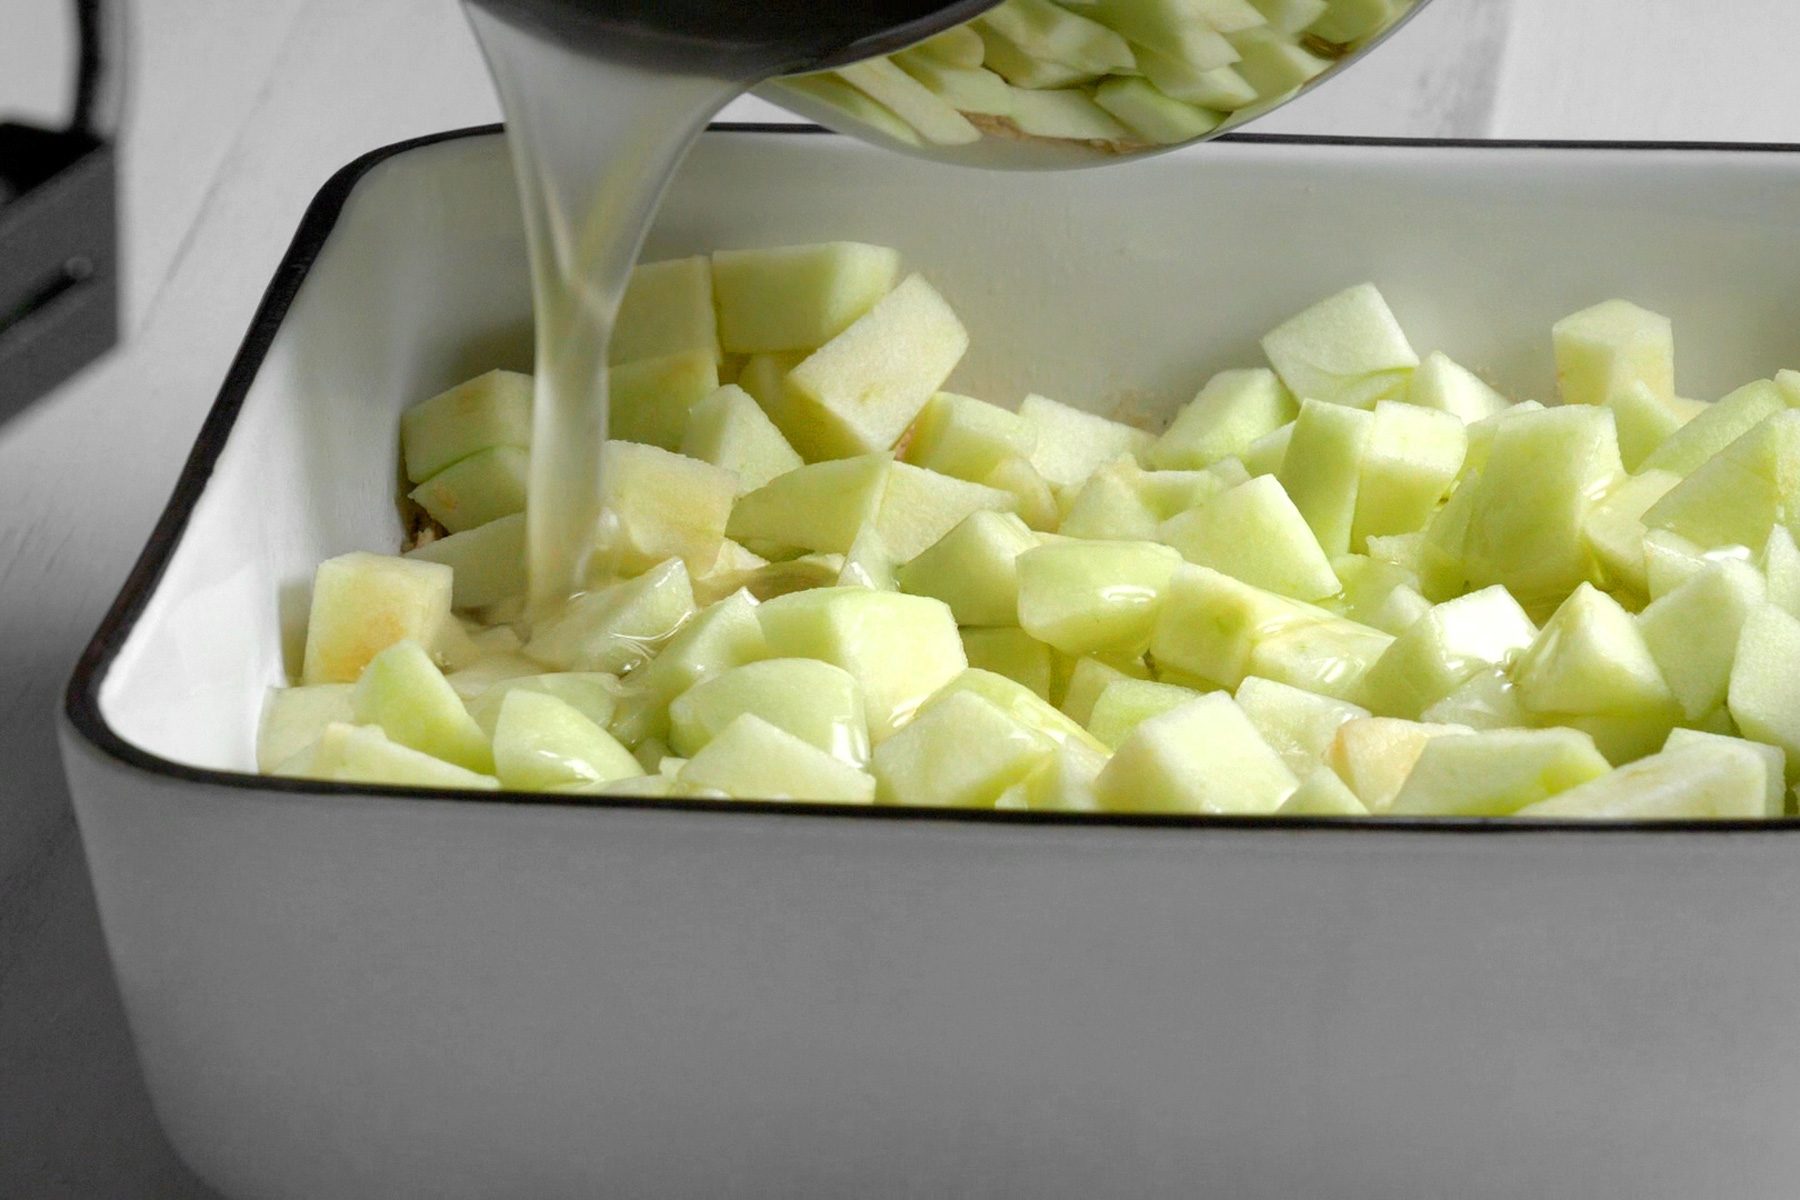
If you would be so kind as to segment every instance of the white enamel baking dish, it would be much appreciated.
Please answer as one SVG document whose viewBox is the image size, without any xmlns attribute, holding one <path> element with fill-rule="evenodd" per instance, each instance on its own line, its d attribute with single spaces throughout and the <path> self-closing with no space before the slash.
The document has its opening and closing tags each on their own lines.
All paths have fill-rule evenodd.
<svg viewBox="0 0 1800 1200">
<path fill-rule="evenodd" d="M 113 960 L 159 1115 L 189 1164 L 229 1197 L 939 1196 L 1312 1198 L 1789 1197 L 1800 1193 L 1800 843 L 1795 824 L 1571 827 L 926 813 L 691 802 L 485 798 L 261 779 L 249 774 L 259 698 L 295 649 L 313 565 L 344 550 L 395 547 L 395 418 L 403 406 L 490 365 L 528 365 L 526 262 L 501 138 L 486 129 L 381 150 L 347 167 L 320 194 L 270 289 L 153 541 L 72 681 L 62 740 Z M 1028 387 L 1099 409 L 1167 413 L 1212 369 L 1256 361 L 1256 335 L 1317 297 L 1364 278 L 1380 283 L 1421 348 L 1440 347 L 1532 396 L 1549 393 L 1548 323 L 1565 312 L 1622 293 L 1676 318 L 1681 391 L 1706 398 L 1800 358 L 1800 155 L 1779 150 L 1234 141 L 1103 172 L 1020 177 L 928 166 L 817 132 L 739 128 L 708 133 L 670 192 L 648 254 L 843 237 L 895 244 L 951 298 L 974 335 L 957 389 L 1012 402 Z"/>
</svg>

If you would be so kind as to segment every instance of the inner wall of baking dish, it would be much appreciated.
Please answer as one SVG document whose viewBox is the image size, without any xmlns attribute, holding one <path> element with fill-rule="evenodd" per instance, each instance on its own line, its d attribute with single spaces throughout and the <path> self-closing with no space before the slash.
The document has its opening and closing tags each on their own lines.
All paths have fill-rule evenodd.
<svg viewBox="0 0 1800 1200">
<path fill-rule="evenodd" d="M 671 188 L 645 250 L 647 260 L 730 247 L 850 238 L 894 245 L 947 296 L 969 328 L 973 346 L 949 386 L 1011 406 L 1029 390 L 1156 428 L 1216 369 L 1259 363 L 1259 334 L 1317 298 L 1365 279 L 1380 285 L 1421 352 L 1440 348 L 1519 397 L 1554 398 L 1548 328 L 1560 315 L 1620 294 L 1675 318 L 1678 390 L 1704 400 L 1800 360 L 1800 168 L 1783 152 L 1219 143 L 1116 169 L 1056 175 L 992 174 L 920 163 L 817 132 L 715 131 L 701 140 Z M 530 305 L 522 236 L 502 139 L 482 134 L 409 150 L 378 163 L 358 183 L 272 343 L 171 565 L 104 682 L 102 712 L 120 735 L 151 753 L 194 766 L 250 770 L 261 698 L 297 661 L 311 571 L 321 559 L 355 549 L 396 550 L 397 416 L 404 407 L 492 366 L 528 369 Z"/>
</svg>

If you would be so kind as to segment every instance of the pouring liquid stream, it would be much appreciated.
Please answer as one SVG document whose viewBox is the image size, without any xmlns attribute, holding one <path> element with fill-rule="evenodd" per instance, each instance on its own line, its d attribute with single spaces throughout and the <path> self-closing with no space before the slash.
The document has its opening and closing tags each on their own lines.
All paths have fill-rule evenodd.
<svg viewBox="0 0 1800 1200">
<path fill-rule="evenodd" d="M 528 240 L 535 318 L 535 397 L 526 511 L 528 619 L 543 619 L 587 586 L 602 522 L 600 449 L 608 433 L 607 347 L 622 295 L 657 203 L 680 160 L 711 117 L 753 81 L 711 77 L 618 61 L 559 43 L 471 4 L 467 12 L 489 63 L 504 111 Z"/>
<path fill-rule="evenodd" d="M 1059 35 L 1077 34 L 1119 74 L 1071 92 L 1044 78 L 1011 89 L 991 70 L 962 68 L 1012 100 L 1004 121 L 982 115 L 980 100 L 963 97 L 994 135 L 882 56 L 994 9 L 995 0 L 870 0 L 820 6 L 816 0 L 764 0 L 750 7 L 707 0 L 465 0 L 465 9 L 486 56 L 505 115 L 528 242 L 535 313 L 535 397 L 526 511 L 528 622 L 541 622 L 606 574 L 603 553 L 618 533 L 603 527 L 602 447 L 607 435 L 607 347 L 622 295 L 657 203 L 686 150 L 724 103 L 765 82 L 817 120 L 947 162 L 1032 169 L 1096 165 L 1204 139 L 1281 103 L 1366 51 L 1416 10 L 1419 0 L 1287 7 L 1267 18 L 1244 3 L 1199 8 L 1153 22 L 1123 0 L 1107 9 L 1113 23 L 1162 49 L 1144 49 L 1082 15 L 1090 0 L 1068 0 L 1011 14 L 1013 33 L 1031 40 L 1034 20 L 1056 18 Z M 961 46 L 986 62 L 1007 39 L 963 26 Z M 814 74 L 847 65 L 867 68 L 858 85 Z M 998 71 L 1070 69 L 1056 62 L 990 63 Z M 913 127 L 857 88 L 884 96 L 912 114 Z M 1141 77 L 1145 72 L 1183 93 L 1193 105 L 1160 92 Z M 1236 90 L 1219 84 L 1220 65 L 1235 62 L 1243 71 L 1225 70 Z M 1139 124 L 1131 129 L 1113 119 L 1104 102 Z M 808 73 L 810 89 L 795 90 L 795 72 Z M 1171 67 L 1167 52 L 1190 56 Z M 871 123 L 870 105 L 889 119 Z"/>
</svg>

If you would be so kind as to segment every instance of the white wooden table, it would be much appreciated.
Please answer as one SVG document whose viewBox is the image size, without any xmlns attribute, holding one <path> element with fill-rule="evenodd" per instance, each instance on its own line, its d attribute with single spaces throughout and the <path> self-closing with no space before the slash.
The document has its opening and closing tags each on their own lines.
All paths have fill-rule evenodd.
<svg viewBox="0 0 1800 1200">
<path fill-rule="evenodd" d="M 66 673 L 145 538 L 266 282 L 312 192 L 338 166 L 366 149 L 423 132 L 496 120 L 496 106 L 454 0 L 146 0 L 136 5 L 132 100 L 125 135 L 126 334 L 123 348 L 0 431 L 0 1197 L 184 1197 L 210 1194 L 175 1160 L 157 1130 L 131 1056 L 56 755 L 52 717 Z M 1800 39 L 1800 9 L 1785 0 L 1439 0 L 1368 63 L 1266 121 L 1265 130 L 1422 136 L 1800 141 L 1800 82 L 1787 49 Z M 4 0 L 0 54 L 0 110 L 51 114 L 63 87 L 63 0 Z M 726 116 L 769 120 L 773 110 L 746 100 Z"/>
</svg>

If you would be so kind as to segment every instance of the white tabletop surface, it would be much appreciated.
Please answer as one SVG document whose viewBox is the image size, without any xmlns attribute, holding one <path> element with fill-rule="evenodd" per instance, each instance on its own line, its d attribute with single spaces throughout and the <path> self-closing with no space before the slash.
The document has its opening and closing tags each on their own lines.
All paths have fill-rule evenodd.
<svg viewBox="0 0 1800 1200">
<path fill-rule="evenodd" d="M 132 96 L 123 138 L 126 319 L 121 349 L 0 430 L 0 1103 L 0 1197 L 140 1197 L 209 1196 L 171 1154 L 151 1117 L 106 959 L 54 742 L 54 712 L 64 678 L 147 535 L 255 305 L 311 194 L 335 168 L 366 149 L 425 132 L 496 120 L 495 102 L 454 0 L 149 0 L 134 6 Z M 1792 70 L 1790 47 L 1800 41 L 1800 7 L 1786 0 L 1439 0 L 1366 64 L 1264 122 L 1264 130 L 1415 136 L 1800 141 L 1800 74 Z M 0 113 L 50 114 L 63 87 L 64 0 L 8 0 L 0 49 Z M 726 116 L 771 120 L 773 109 L 744 100 Z"/>
</svg>

